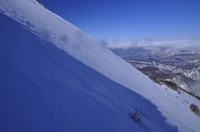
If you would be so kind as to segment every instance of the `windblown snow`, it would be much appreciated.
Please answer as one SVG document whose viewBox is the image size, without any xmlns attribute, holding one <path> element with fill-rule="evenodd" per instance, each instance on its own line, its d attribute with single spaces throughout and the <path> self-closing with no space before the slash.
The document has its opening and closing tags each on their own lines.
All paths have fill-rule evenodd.
<svg viewBox="0 0 200 132">
<path fill-rule="evenodd" d="M 186 132 L 193 131 L 197 132 L 200 131 L 200 118 L 190 111 L 190 104 L 193 103 L 200 106 L 199 101 L 183 92 L 179 94 L 169 89 L 161 87 L 153 83 L 145 76 L 123 60 L 118 57 L 97 41 L 57 15 L 45 8 L 35 0 L 1 0 L 0 9 L 0 132 L 21 132 L 25 131 L 38 132 L 53 132 L 57 131 L 62 132 L 78 132 L 82 131 L 101 132 L 111 131 L 115 132 L 128 131 L 134 131 L 173 132 L 180 131 Z M 128 115 L 134 111 L 136 107 L 145 111 L 145 115 L 142 116 L 142 124 L 133 121 Z"/>
</svg>

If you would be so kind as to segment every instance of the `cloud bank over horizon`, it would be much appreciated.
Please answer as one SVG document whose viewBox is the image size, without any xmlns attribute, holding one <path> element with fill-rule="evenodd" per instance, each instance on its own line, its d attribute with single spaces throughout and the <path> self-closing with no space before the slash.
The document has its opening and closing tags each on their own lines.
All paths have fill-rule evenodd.
<svg viewBox="0 0 200 132">
<path fill-rule="evenodd" d="M 142 40 L 144 41 L 132 42 L 122 43 L 112 44 L 108 44 L 107 48 L 124 48 L 124 49 L 133 47 L 134 48 L 143 48 L 151 50 L 151 49 L 156 50 L 160 50 L 164 48 L 167 49 L 172 49 L 176 50 L 181 49 L 186 49 L 195 50 L 200 49 L 200 40 L 182 40 L 166 41 L 160 41 L 146 40 Z"/>
</svg>

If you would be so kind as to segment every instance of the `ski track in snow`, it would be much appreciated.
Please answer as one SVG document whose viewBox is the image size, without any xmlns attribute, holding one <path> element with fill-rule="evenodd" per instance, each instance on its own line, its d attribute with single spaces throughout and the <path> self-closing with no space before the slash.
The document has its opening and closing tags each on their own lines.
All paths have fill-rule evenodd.
<svg viewBox="0 0 200 132">
<path fill-rule="evenodd" d="M 190 112 L 189 105 L 194 103 L 200 106 L 200 102 L 184 93 L 181 95 L 173 91 L 168 90 L 156 85 L 130 65 L 112 53 L 104 47 L 99 46 L 98 42 L 71 24 L 49 11 L 33 0 L 29 1 L 25 0 L 2 0 L 0 7 L 0 46 L 0 66 L 1 70 L 0 89 L 0 105 L 2 109 L 0 109 L 0 130 L 5 131 L 134 131 L 160 131 L 164 132 L 175 131 L 199 131 L 200 118 Z M 137 105 L 147 111 L 147 115 L 143 118 L 146 129 L 133 122 L 127 115 L 131 113 Z"/>
</svg>

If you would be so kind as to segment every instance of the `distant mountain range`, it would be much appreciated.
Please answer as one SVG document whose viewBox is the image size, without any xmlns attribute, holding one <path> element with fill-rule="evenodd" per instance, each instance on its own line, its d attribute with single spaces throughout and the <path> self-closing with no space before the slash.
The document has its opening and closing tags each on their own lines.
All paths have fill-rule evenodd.
<svg viewBox="0 0 200 132">
<path fill-rule="evenodd" d="M 120 47 L 116 48 L 110 48 L 110 50 L 114 52 L 117 55 L 124 59 L 136 68 L 148 76 L 155 81 L 159 83 L 167 82 L 171 84 L 175 87 L 183 89 L 196 95 L 196 96 L 200 96 L 200 88 L 199 84 L 200 78 L 200 51 L 199 49 L 193 50 L 195 49 L 181 49 L 181 50 L 169 48 L 150 49 L 146 49 L 141 47 L 137 47 L 131 46 L 133 47 L 124 48 Z"/>
</svg>

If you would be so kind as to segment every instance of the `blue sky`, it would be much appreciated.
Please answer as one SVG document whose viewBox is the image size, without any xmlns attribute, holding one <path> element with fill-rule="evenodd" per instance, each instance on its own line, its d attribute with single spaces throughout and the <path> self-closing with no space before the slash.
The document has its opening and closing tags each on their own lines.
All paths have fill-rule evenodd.
<svg viewBox="0 0 200 132">
<path fill-rule="evenodd" d="M 110 43 L 118 43 L 138 41 L 145 40 L 166 41 L 177 40 L 189 40 L 200 39 L 200 0 L 40 0 L 42 3 L 59 15 L 79 28 L 93 37 L 100 40 L 104 40 Z"/>
</svg>

